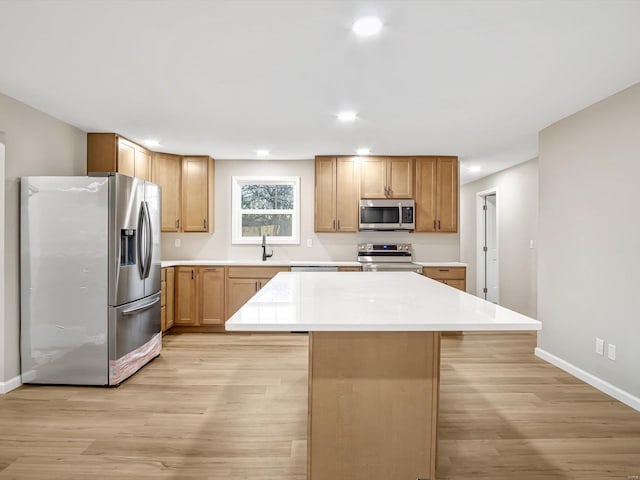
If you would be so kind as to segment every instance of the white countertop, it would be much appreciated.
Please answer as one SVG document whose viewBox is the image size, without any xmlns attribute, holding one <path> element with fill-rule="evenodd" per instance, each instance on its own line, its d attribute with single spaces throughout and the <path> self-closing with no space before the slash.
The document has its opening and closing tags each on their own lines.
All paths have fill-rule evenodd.
<svg viewBox="0 0 640 480">
<path fill-rule="evenodd" d="M 420 275 L 409 272 L 340 272 L 296 273 L 284 272 L 277 275 L 259 291 L 234 315 L 226 323 L 226 329 L 232 331 L 458 331 L 541 330 L 540 322 Z"/>
<path fill-rule="evenodd" d="M 265 262 L 258 260 L 163 260 L 160 267 L 185 266 L 272 266 L 276 267 L 287 266 L 325 266 L 356 267 L 361 266 L 361 263 L 354 261 L 319 261 L 315 260 L 293 261 L 276 261 L 270 260 Z M 439 267 L 443 266 L 456 267 L 466 267 L 468 264 L 457 262 L 416 262 L 413 263 L 423 266 L 428 266 Z"/>
</svg>

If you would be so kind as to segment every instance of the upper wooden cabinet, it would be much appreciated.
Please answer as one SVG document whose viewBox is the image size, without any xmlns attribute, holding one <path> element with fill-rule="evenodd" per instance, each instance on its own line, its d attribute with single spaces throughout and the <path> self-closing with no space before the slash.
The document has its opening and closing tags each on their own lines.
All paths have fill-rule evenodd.
<svg viewBox="0 0 640 480">
<path fill-rule="evenodd" d="M 87 133 L 87 173 L 100 173 L 109 172 L 120 173 L 146 180 L 151 181 L 151 152 L 140 146 L 114 133 Z"/>
<path fill-rule="evenodd" d="M 182 157 L 182 202 L 181 206 L 182 232 L 206 232 L 213 231 L 213 186 L 214 166 L 213 159 L 207 156 Z M 208 196 L 211 190 L 212 195 Z"/>
<path fill-rule="evenodd" d="M 315 162 L 315 232 L 356 232 L 358 228 L 358 162 L 357 157 L 329 157 L 317 156 Z"/>
<path fill-rule="evenodd" d="M 364 199 L 389 198 L 413 198 L 414 176 L 413 158 L 404 157 L 368 157 L 362 159 L 360 169 L 360 197 Z"/>
<path fill-rule="evenodd" d="M 180 213 L 181 203 L 181 158 L 175 155 L 160 153 L 153 153 L 153 182 L 161 186 L 161 211 L 162 215 L 161 224 L 161 230 L 164 232 L 179 232 L 181 228 L 181 217 Z"/>
<path fill-rule="evenodd" d="M 439 232 L 448 233 L 457 232 L 458 226 L 458 157 L 417 157 L 415 161 L 416 181 L 416 227 L 415 232 Z"/>
<path fill-rule="evenodd" d="M 209 156 L 195 156 L 181 157 L 176 155 L 161 153 L 153 153 L 153 181 L 162 187 L 162 232 L 214 232 L 213 214 L 214 210 L 214 189 L 215 161 Z"/>
</svg>

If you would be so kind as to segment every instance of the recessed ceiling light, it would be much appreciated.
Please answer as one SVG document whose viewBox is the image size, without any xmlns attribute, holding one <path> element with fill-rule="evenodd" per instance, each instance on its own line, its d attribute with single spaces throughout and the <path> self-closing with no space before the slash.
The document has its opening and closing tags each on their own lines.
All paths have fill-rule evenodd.
<svg viewBox="0 0 640 480">
<path fill-rule="evenodd" d="M 354 22 L 352 29 L 358 36 L 363 36 L 363 37 L 376 35 L 381 31 L 382 25 L 381 20 L 377 17 L 371 16 L 367 16 L 359 19 Z"/>
<path fill-rule="evenodd" d="M 473 165 L 475 166 L 470 166 L 468 167 L 468 171 L 472 173 L 478 172 L 480 171 L 482 167 L 478 165 Z"/>
<path fill-rule="evenodd" d="M 370 149 L 368 148 L 360 148 L 356 150 L 357 155 L 361 156 L 365 156 L 370 154 Z"/>
<path fill-rule="evenodd" d="M 145 145 L 149 147 L 157 147 L 161 144 L 160 143 L 158 140 L 154 139 L 147 139 L 145 140 L 144 141 Z"/>
<path fill-rule="evenodd" d="M 357 117 L 355 112 L 351 111 L 343 111 L 338 113 L 338 119 L 343 122 L 350 122 L 354 121 Z"/>
<path fill-rule="evenodd" d="M 259 149 L 255 151 L 255 152 L 257 156 L 269 156 L 270 154 L 269 150 L 263 149 Z"/>
</svg>

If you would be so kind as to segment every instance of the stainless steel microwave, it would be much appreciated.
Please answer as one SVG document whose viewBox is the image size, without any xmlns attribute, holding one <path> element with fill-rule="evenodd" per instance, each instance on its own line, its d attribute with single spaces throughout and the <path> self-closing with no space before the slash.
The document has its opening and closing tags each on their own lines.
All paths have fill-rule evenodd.
<svg viewBox="0 0 640 480">
<path fill-rule="evenodd" d="M 361 199 L 359 205 L 359 231 L 401 230 L 408 231 L 415 229 L 415 201 L 411 199 Z"/>
</svg>

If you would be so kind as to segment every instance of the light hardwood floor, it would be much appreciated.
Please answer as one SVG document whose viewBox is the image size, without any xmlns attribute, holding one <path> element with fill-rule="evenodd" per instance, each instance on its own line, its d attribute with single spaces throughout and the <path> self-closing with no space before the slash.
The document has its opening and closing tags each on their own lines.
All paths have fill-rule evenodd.
<svg viewBox="0 0 640 480">
<path fill-rule="evenodd" d="M 163 355 L 118 388 L 24 386 L 0 398 L 0 479 L 256 479 L 301 480 L 306 478 L 307 362 L 307 336 L 299 334 L 281 335 L 178 334 L 165 336 Z M 533 356 L 534 334 L 491 334 L 443 338 L 439 433 L 438 478 L 455 480 L 488 479 L 514 480 L 555 479 L 625 479 L 640 475 L 640 414 Z"/>
</svg>

